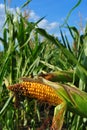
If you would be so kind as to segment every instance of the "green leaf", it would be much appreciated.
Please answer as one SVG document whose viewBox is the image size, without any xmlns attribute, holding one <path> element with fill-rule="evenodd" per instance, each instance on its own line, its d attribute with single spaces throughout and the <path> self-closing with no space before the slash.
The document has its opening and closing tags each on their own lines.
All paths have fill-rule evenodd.
<svg viewBox="0 0 87 130">
<path fill-rule="evenodd" d="M 28 0 L 21 6 L 20 10 L 21 9 L 28 5 L 31 1 L 32 0 Z"/>
<path fill-rule="evenodd" d="M 78 0 L 78 1 L 74 7 L 70 10 L 65 20 L 64 19 L 64 23 L 60 26 L 63 27 L 66 23 L 67 25 L 67 22 L 72 12 L 79 6 L 82 1 L 83 0 Z"/>
<path fill-rule="evenodd" d="M 14 95 L 10 96 L 3 107 L 0 111 L 0 115 L 2 115 L 4 111 L 5 111 L 13 97 L 13 96 Z"/>
</svg>

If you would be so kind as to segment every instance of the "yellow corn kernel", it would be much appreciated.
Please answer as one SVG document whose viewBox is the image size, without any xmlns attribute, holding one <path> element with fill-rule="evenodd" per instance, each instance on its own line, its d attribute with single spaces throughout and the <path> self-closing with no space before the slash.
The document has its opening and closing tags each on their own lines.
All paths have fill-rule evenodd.
<svg viewBox="0 0 87 130">
<path fill-rule="evenodd" d="M 52 105 L 57 105 L 61 103 L 62 101 L 63 100 L 59 98 L 54 89 L 49 86 L 42 83 L 34 82 L 30 81 L 26 81 L 24 82 L 10 86 L 7 88 L 10 90 L 21 95 L 22 95 L 33 98 L 37 99 L 43 102 L 46 102 Z"/>
</svg>

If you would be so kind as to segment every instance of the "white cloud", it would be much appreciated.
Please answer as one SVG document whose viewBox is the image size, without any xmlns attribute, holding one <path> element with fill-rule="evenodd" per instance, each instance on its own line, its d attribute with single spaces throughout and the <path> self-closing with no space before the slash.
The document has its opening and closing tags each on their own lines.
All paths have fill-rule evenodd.
<svg viewBox="0 0 87 130">
<path fill-rule="evenodd" d="M 59 27 L 59 23 L 57 22 L 51 22 L 53 23 L 49 23 L 47 27 L 48 31 L 49 30 L 55 29 Z"/>
<path fill-rule="evenodd" d="M 4 8 L 4 4 L 0 4 L 0 9 L 3 9 Z"/>
<path fill-rule="evenodd" d="M 51 32 L 55 30 L 59 27 L 59 23 L 57 22 L 53 22 L 49 23 L 47 19 L 43 19 L 38 25 L 40 27 L 45 29 L 50 32 L 51 30 Z"/>
<path fill-rule="evenodd" d="M 37 16 L 35 12 L 32 10 L 30 10 L 29 13 L 30 20 L 31 18 L 32 20 L 37 21 L 39 17 L 40 16 Z"/>
</svg>

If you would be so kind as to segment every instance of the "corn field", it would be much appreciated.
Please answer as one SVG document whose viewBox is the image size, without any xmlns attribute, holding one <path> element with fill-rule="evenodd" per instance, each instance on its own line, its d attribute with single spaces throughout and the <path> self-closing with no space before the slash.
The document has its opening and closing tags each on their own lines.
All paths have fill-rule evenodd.
<svg viewBox="0 0 87 130">
<path fill-rule="evenodd" d="M 61 124 L 62 127 L 61 130 L 87 130 L 87 109 L 86 111 L 87 105 L 87 64 L 87 27 L 86 25 L 83 34 L 80 34 L 79 30 L 74 26 L 70 26 L 66 24 L 67 29 L 69 32 L 72 42 L 65 33 L 64 35 L 62 27 L 61 26 L 60 31 L 61 39 L 49 34 L 46 30 L 38 27 L 38 23 L 42 21 L 44 17 L 40 19 L 36 22 L 30 22 L 22 12 L 19 15 L 17 12 L 14 14 L 10 12 L 6 7 L 5 12 L 6 18 L 5 23 L 3 27 L 3 35 L 0 39 L 0 41 L 3 47 L 3 50 L 0 50 L 0 109 L 0 130 L 50 130 L 51 128 L 54 112 L 55 107 L 63 100 L 61 95 L 66 95 L 67 99 L 66 103 L 67 107 L 66 112 L 63 120 L 60 116 Z M 37 82 L 31 84 L 29 79 L 33 79 L 36 77 L 43 77 L 44 79 L 43 84 L 41 84 L 36 80 Z M 55 95 L 53 87 L 54 85 L 55 87 L 58 82 L 60 90 L 60 95 L 59 92 Z M 69 106 L 75 101 L 71 98 L 73 97 L 78 101 L 74 103 L 79 107 L 75 109 L 75 108 Z M 29 97 L 31 89 L 35 87 L 33 92 L 36 96 Z M 46 96 L 46 100 L 43 98 L 47 90 L 51 94 Z M 48 89 L 45 88 L 44 91 L 43 97 L 42 96 L 42 87 L 46 85 Z M 69 99 L 65 92 L 65 90 L 70 90 L 70 92 L 68 91 Z M 77 96 L 80 95 L 84 97 L 81 99 Z M 75 92 L 71 97 L 71 91 Z M 66 87 L 62 89 L 61 90 L 61 86 Z M 73 86 L 75 86 L 75 91 L 73 90 Z M 21 80 L 25 80 L 25 81 L 21 83 Z M 13 91 L 17 91 L 13 95 Z M 69 89 L 65 86 L 71 87 Z M 16 94 L 19 92 L 19 95 Z M 38 98 L 37 93 L 39 94 Z M 55 128 L 52 130 L 56 130 Z M 39 85 L 41 88 L 40 90 Z M 40 99 L 41 96 L 41 101 Z"/>
</svg>

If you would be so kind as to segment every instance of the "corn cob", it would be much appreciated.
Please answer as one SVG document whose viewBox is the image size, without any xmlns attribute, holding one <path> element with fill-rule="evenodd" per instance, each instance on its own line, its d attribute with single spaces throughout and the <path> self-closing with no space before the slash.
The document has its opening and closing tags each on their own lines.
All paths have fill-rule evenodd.
<svg viewBox="0 0 87 130">
<path fill-rule="evenodd" d="M 63 100 L 59 98 L 54 89 L 47 85 L 39 82 L 33 81 L 24 81 L 18 84 L 15 84 L 8 87 L 8 89 L 12 91 L 17 94 L 18 93 L 20 95 L 24 95 L 24 96 L 37 99 L 43 102 L 46 102 L 50 104 L 55 106 L 61 103 L 62 101 Z"/>
</svg>

